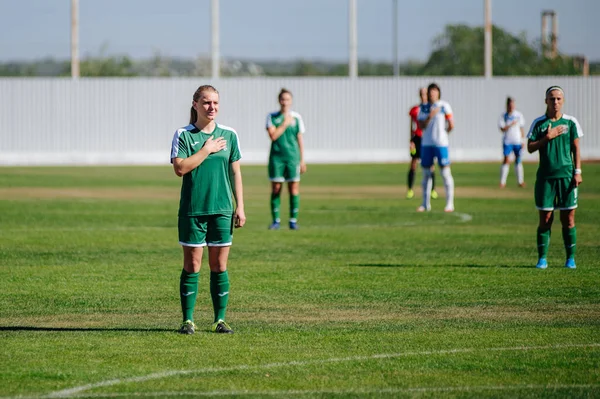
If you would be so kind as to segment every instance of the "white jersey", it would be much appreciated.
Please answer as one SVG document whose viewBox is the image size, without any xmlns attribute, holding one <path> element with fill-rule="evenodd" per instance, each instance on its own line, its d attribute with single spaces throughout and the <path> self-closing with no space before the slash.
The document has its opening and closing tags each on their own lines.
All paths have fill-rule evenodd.
<svg viewBox="0 0 600 399">
<path fill-rule="evenodd" d="M 440 100 L 433 104 L 422 104 L 417 118 L 420 121 L 427 119 L 432 109 L 439 108 L 441 109 L 423 130 L 422 141 L 422 146 L 426 146 L 449 147 L 448 133 L 446 127 L 446 121 L 453 119 L 452 110 L 449 104 L 442 100 Z"/>
<path fill-rule="evenodd" d="M 514 110 L 510 114 L 506 112 L 502 113 L 499 119 L 498 126 L 501 129 L 506 127 L 510 125 L 516 121 L 516 123 L 509 128 L 505 133 L 504 131 L 503 144 L 506 145 L 517 145 L 522 144 L 522 134 L 521 130 L 525 125 L 525 120 L 522 114 L 518 110 Z"/>
</svg>

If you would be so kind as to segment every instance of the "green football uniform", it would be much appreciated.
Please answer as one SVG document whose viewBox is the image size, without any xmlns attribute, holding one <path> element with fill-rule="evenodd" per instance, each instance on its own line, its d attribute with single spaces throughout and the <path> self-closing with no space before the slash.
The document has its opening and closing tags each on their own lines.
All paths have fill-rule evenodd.
<svg viewBox="0 0 600 399">
<path fill-rule="evenodd" d="M 553 127 L 563 125 L 567 125 L 567 130 L 561 135 L 549 141 L 546 146 L 542 147 L 539 151 L 539 165 L 537 173 L 538 178 L 552 179 L 559 178 L 569 178 L 573 176 L 574 169 L 572 155 L 572 145 L 575 139 L 582 137 L 583 133 L 578 122 L 574 117 L 563 114 L 559 120 L 553 122 L 548 118 L 545 115 L 534 120 L 531 126 L 527 137 L 529 141 L 537 141 L 544 137 L 547 133 L 548 126 L 551 122 Z"/>
<path fill-rule="evenodd" d="M 192 124 L 176 131 L 173 138 L 171 153 L 171 163 L 174 158 L 186 158 L 194 154 L 202 148 L 206 140 L 211 137 L 214 139 L 222 137 L 227 141 L 226 148 L 216 153 L 211 154 L 196 168 L 183 176 L 181 190 L 179 217 L 185 217 L 209 215 L 232 215 L 234 211 L 232 184 L 230 172 L 230 164 L 241 159 L 241 155 L 237 133 L 234 129 L 218 124 L 213 132 L 209 134 L 202 132 Z"/>
<path fill-rule="evenodd" d="M 562 209 L 573 209 L 577 207 L 577 188 L 572 184 L 574 172 L 574 168 L 572 156 L 574 140 L 583 136 L 582 130 L 578 122 L 574 117 L 563 114 L 559 120 L 552 121 L 544 115 L 533 121 L 527 137 L 529 141 L 537 141 L 543 138 L 547 133 L 548 126 L 551 122 L 553 127 L 564 125 L 568 128 L 564 133 L 548 142 L 545 146 L 539 149 L 539 164 L 535 187 L 535 197 L 536 207 L 541 210 L 551 211 L 555 208 Z"/>
<path fill-rule="evenodd" d="M 271 143 L 268 171 L 270 180 L 278 182 L 289 181 L 300 181 L 300 151 L 298 143 L 298 135 L 305 133 L 305 127 L 301 116 L 298 112 L 291 111 L 294 121 L 284 132 L 279 138 Z M 267 114 L 266 128 L 280 126 L 286 117 L 279 111 Z"/>
</svg>

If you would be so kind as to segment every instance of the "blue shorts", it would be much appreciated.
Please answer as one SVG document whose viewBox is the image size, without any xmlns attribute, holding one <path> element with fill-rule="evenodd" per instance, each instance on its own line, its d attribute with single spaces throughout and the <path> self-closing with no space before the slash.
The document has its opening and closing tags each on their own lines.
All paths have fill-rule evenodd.
<svg viewBox="0 0 600 399">
<path fill-rule="evenodd" d="M 421 165 L 423 168 L 427 168 L 431 167 L 434 163 L 434 159 L 437 158 L 438 163 L 440 167 L 444 167 L 450 165 L 448 147 L 426 146 L 422 146 L 421 151 Z"/>
<path fill-rule="evenodd" d="M 520 144 L 503 144 L 503 154 L 506 158 L 507 157 L 512 153 L 514 153 L 516 159 L 520 159 L 521 149 L 522 151 L 522 145 Z"/>
</svg>

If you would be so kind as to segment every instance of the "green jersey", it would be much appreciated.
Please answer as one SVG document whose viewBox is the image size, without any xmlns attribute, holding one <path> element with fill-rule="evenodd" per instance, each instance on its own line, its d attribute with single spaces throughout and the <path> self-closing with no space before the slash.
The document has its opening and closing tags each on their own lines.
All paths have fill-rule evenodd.
<svg viewBox="0 0 600 399">
<path fill-rule="evenodd" d="M 171 153 L 171 162 L 176 158 L 187 158 L 199 151 L 210 136 L 214 139 L 222 137 L 226 140 L 227 144 L 223 150 L 209 155 L 199 166 L 183 176 L 182 181 L 179 211 L 179 216 L 196 216 L 221 214 L 228 215 L 234 214 L 232 185 L 230 173 L 230 164 L 241 159 L 237 133 L 234 129 L 217 124 L 212 134 L 201 132 L 195 125 L 191 124 L 176 131 L 173 138 Z"/>
<path fill-rule="evenodd" d="M 569 178 L 573 176 L 574 170 L 572 155 L 574 140 L 584 135 L 578 122 L 574 117 L 563 114 L 561 118 L 556 121 L 552 121 L 545 115 L 534 120 L 531 126 L 527 137 L 529 141 L 537 141 L 543 138 L 547 133 L 548 126 L 551 122 L 553 127 L 565 124 L 567 128 L 564 133 L 551 140 L 543 147 L 539 149 L 539 165 L 537 173 L 537 177 L 546 179 Z"/>
<path fill-rule="evenodd" d="M 300 152 L 298 142 L 298 135 L 305 133 L 305 127 L 301 116 L 298 112 L 291 111 L 290 114 L 294 118 L 294 122 L 290 124 L 279 138 L 271 143 L 270 154 L 270 159 L 276 158 L 282 160 L 288 160 L 294 162 L 300 162 Z M 279 111 L 275 111 L 267 115 L 266 128 L 280 126 L 284 121 L 285 117 L 286 116 Z"/>
</svg>

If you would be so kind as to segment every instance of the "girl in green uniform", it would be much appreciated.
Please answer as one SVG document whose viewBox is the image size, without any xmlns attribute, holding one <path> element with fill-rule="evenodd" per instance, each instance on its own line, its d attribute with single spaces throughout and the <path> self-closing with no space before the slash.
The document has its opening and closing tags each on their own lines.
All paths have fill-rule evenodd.
<svg viewBox="0 0 600 399">
<path fill-rule="evenodd" d="M 271 143 L 268 168 L 269 178 L 271 182 L 271 198 L 270 202 L 272 218 L 272 223 L 269 228 L 277 231 L 280 227 L 280 197 L 283 182 L 287 182 L 290 198 L 290 212 L 289 229 L 298 230 L 297 221 L 299 210 L 300 195 L 299 191 L 300 175 L 306 171 L 306 165 L 304 161 L 304 154 L 303 135 L 305 131 L 303 120 L 299 113 L 291 110 L 292 100 L 292 93 L 283 87 L 278 95 L 280 109 L 267 115 L 266 127 Z"/>
<path fill-rule="evenodd" d="M 214 311 L 212 330 L 217 333 L 233 333 L 232 329 L 225 321 L 225 315 L 229 294 L 229 279 L 227 269 L 227 262 L 233 235 L 233 227 L 243 227 L 246 220 L 243 197 L 242 178 L 240 167 L 241 154 L 236 130 L 215 122 L 219 109 L 219 93 L 213 86 L 205 85 L 198 88 L 193 96 L 191 111 L 190 124 L 176 131 L 172 140 L 171 161 L 176 175 L 182 177 L 182 181 L 178 219 L 179 242 L 183 249 L 183 268 L 180 279 L 180 295 L 183 318 L 183 322 L 179 331 L 184 334 L 194 334 L 196 327 L 193 316 L 198 288 L 199 274 L 204 247 L 208 246 L 208 257 L 210 272 L 210 289 Z M 235 207 L 233 202 L 235 196 Z"/>
<path fill-rule="evenodd" d="M 537 231 L 538 262 L 536 268 L 545 269 L 548 265 L 546 258 L 550 241 L 551 228 L 554 216 L 554 208 L 559 209 L 563 240 L 566 252 L 565 268 L 576 269 L 575 257 L 576 243 L 575 210 L 577 206 L 578 188 L 582 181 L 582 175 L 579 138 L 584 135 L 577 120 L 573 117 L 562 113 L 562 109 L 564 102 L 564 91 L 558 86 L 551 86 L 546 92 L 546 114 L 533 121 L 528 134 L 528 142 L 527 147 L 530 154 L 539 150 L 539 163 L 535 185 L 535 203 L 539 213 L 539 223 Z"/>
</svg>

